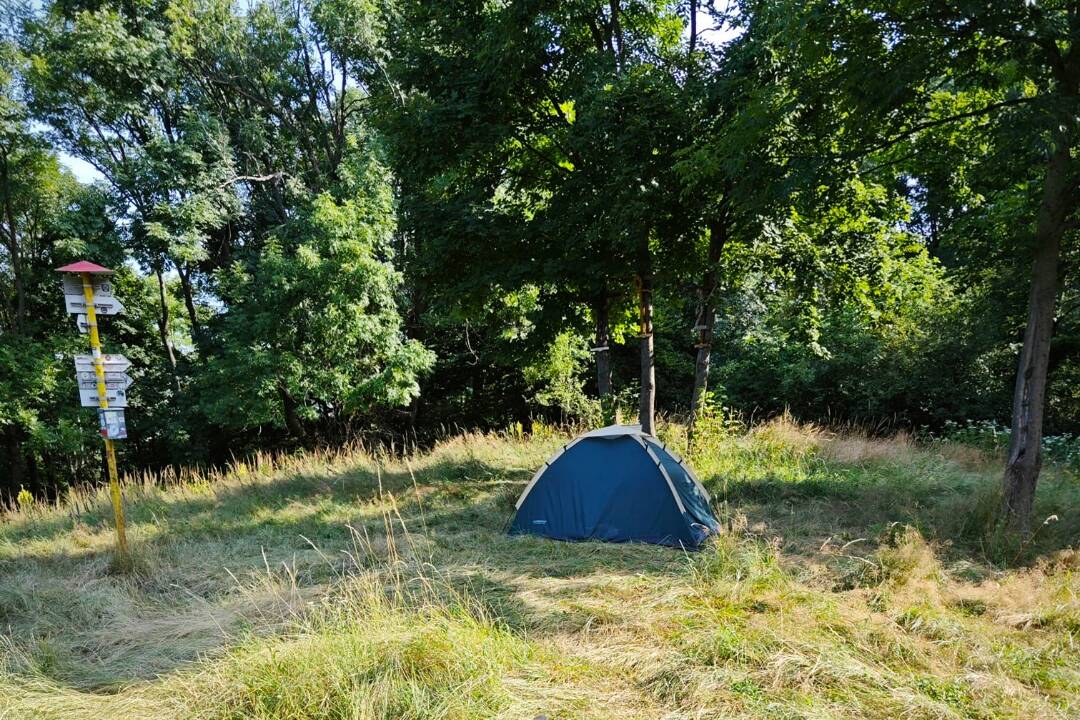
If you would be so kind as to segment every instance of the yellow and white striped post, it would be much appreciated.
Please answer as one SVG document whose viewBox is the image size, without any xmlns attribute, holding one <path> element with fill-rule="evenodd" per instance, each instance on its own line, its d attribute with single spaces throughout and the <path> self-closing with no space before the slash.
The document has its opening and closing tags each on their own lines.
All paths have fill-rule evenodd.
<svg viewBox="0 0 1080 720">
<path fill-rule="evenodd" d="M 97 390 L 100 409 L 108 409 L 108 404 L 104 365 L 104 361 L 101 350 L 101 344 L 96 322 L 97 316 L 94 304 L 94 289 L 92 275 L 88 272 L 81 272 L 81 276 L 83 292 L 85 300 L 88 331 L 97 382 Z M 126 566 L 129 561 L 128 549 L 126 540 L 125 521 L 114 446 L 112 439 L 104 436 L 105 454 L 109 480 L 110 494 L 113 508 L 117 535 L 117 549 L 120 562 Z"/>
</svg>

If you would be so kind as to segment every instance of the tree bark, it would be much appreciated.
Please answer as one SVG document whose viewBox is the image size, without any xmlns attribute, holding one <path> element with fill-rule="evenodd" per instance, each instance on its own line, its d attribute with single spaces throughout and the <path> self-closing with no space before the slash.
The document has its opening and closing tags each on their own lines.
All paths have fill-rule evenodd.
<svg viewBox="0 0 1080 720">
<path fill-rule="evenodd" d="M 297 412 L 298 404 L 293 396 L 288 389 L 284 381 L 279 380 L 277 384 L 278 392 L 282 402 L 282 406 L 285 423 L 288 430 L 293 437 L 298 440 L 303 440 L 305 436 L 304 428 Z"/>
<path fill-rule="evenodd" d="M 649 232 L 645 231 L 639 241 L 638 250 L 639 272 L 637 280 L 639 296 L 640 331 L 640 382 L 639 419 L 643 433 L 654 435 L 655 397 L 655 355 L 652 314 L 652 266 L 649 245 Z"/>
<path fill-rule="evenodd" d="M 695 51 L 698 31 L 697 28 L 697 18 L 698 0 L 690 0 L 689 7 L 689 29 L 688 52 L 691 56 Z"/>
<path fill-rule="evenodd" d="M 1007 527 L 1026 535 L 1030 532 L 1032 507 L 1042 460 L 1042 435 L 1050 344 L 1052 335 L 1057 291 L 1061 241 L 1066 229 L 1066 221 L 1070 212 L 1075 181 L 1071 176 L 1070 147 L 1067 141 L 1059 136 L 1058 145 L 1047 166 L 1043 197 L 1037 217 L 1035 257 L 1033 262 L 1028 317 L 1019 362 L 1014 392 L 1010 443 L 1003 480 L 1002 512 Z"/>
<path fill-rule="evenodd" d="M 16 301 L 14 313 L 12 330 L 15 335 L 21 331 L 26 312 L 26 295 L 23 275 L 22 260 L 19 246 L 15 215 L 11 195 L 11 179 L 9 175 L 9 162 L 5 153 L 0 161 L 0 173 L 2 173 L 2 181 L 4 197 L 4 209 L 6 229 L 5 238 L 9 253 Z"/>
<path fill-rule="evenodd" d="M 595 357 L 597 378 L 597 389 L 600 402 L 603 421 L 605 425 L 613 423 L 614 419 L 612 396 L 612 376 L 610 352 L 609 313 L 609 300 L 606 293 L 602 293 L 596 300 L 593 308 L 596 326 L 595 331 L 595 345 L 592 351 Z"/>
<path fill-rule="evenodd" d="M 6 496 L 0 500 L 11 500 L 16 496 L 25 480 L 25 465 L 20 436 L 20 429 L 14 425 L 7 425 L 4 432 L 9 467 Z"/>
<path fill-rule="evenodd" d="M 711 355 L 716 314 L 715 294 L 718 284 L 718 265 L 728 236 L 727 219 L 722 216 L 709 224 L 710 235 L 707 262 L 700 290 L 701 294 L 695 330 L 698 334 L 696 347 L 697 351 L 694 382 L 691 399 L 691 409 L 688 427 L 688 441 L 692 443 L 696 424 L 708 387 L 708 379 L 711 363 Z"/>
<path fill-rule="evenodd" d="M 158 322 L 159 336 L 174 376 L 175 378 L 177 362 L 172 344 L 169 338 L 169 313 L 162 270 L 160 269 L 155 269 L 156 276 L 158 281 L 159 291 L 159 317 Z"/>
<path fill-rule="evenodd" d="M 621 73 L 623 68 L 623 42 L 620 16 L 620 4 L 619 0 L 610 0 L 609 2 L 612 45 L 614 53 L 617 72 Z"/>
<path fill-rule="evenodd" d="M 195 306 L 193 298 L 193 291 L 191 281 L 191 272 L 190 268 L 185 269 L 184 265 L 177 263 L 177 270 L 181 283 L 181 287 L 188 316 L 190 328 L 194 339 L 194 335 L 198 332 L 199 328 L 198 320 Z"/>
</svg>

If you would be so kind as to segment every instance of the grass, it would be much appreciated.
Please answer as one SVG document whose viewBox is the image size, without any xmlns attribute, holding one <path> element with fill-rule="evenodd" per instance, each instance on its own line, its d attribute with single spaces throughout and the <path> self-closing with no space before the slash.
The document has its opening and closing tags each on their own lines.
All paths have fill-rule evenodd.
<svg viewBox="0 0 1080 720">
<path fill-rule="evenodd" d="M 1039 489 L 1038 517 L 1059 516 L 1021 548 L 985 531 L 1000 470 L 993 460 L 964 446 L 834 435 L 781 420 L 748 431 L 716 433 L 694 460 L 728 531 L 705 550 L 691 555 L 653 546 L 560 543 L 503 534 L 518 491 L 565 436 L 465 435 L 446 440 L 427 453 L 393 458 L 356 448 L 281 458 L 259 457 L 219 473 L 130 480 L 125 491 L 135 571 L 114 572 L 108 498 L 100 491 L 81 491 L 52 507 L 26 507 L 0 521 L 0 718 L 536 718 L 1074 718 L 1080 715 L 1080 556 L 1076 551 L 1080 480 L 1066 469 L 1047 467 Z M 664 426 L 664 439 L 680 447 L 682 427 Z"/>
</svg>

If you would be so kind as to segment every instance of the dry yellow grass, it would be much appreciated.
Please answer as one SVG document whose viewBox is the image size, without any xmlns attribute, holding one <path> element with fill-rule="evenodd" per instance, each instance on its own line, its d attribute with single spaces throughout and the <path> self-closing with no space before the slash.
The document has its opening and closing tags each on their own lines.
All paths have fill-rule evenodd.
<svg viewBox="0 0 1080 720">
<path fill-rule="evenodd" d="M 430 452 L 390 458 L 358 447 L 280 459 L 261 457 L 212 475 L 192 473 L 163 486 L 143 477 L 126 487 L 136 570 L 131 576 L 111 572 L 107 498 L 84 490 L 55 506 L 6 516 L 0 528 L 0 718 L 430 718 L 519 717 L 582 718 L 1072 718 L 1080 714 L 1080 584 L 1072 518 L 1050 526 L 1007 568 L 969 517 L 997 480 L 992 463 L 953 460 L 941 447 L 921 448 L 906 437 L 885 441 L 829 433 L 783 420 L 717 438 L 694 460 L 731 532 L 698 554 L 648 546 L 558 543 L 503 534 L 517 491 L 562 438 L 557 432 L 531 438 L 473 434 L 447 439 Z M 1040 492 L 1040 512 L 1075 509 L 1076 479 L 1050 468 Z M 683 430 L 671 425 L 662 432 L 676 443 Z"/>
</svg>

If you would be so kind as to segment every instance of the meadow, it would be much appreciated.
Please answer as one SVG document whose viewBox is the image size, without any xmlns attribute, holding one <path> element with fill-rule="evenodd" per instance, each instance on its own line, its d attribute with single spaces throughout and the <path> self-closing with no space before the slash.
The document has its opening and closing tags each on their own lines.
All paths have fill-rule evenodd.
<svg viewBox="0 0 1080 720">
<path fill-rule="evenodd" d="M 362 447 L 237 461 L 226 470 L 128 479 L 125 491 L 134 569 L 120 573 L 114 564 L 108 499 L 104 491 L 80 490 L 49 506 L 29 502 L 0 521 L 0 718 L 260 719 L 353 718 L 908 718 L 1074 718 L 1080 715 L 1080 478 L 1066 466 L 1049 465 L 1040 482 L 1035 535 L 1020 546 L 985 530 L 996 506 L 1001 459 L 968 445 L 828 432 L 782 419 L 752 428 L 712 428 L 692 459 L 724 524 L 725 533 L 696 554 L 644 545 L 570 544 L 504 534 L 516 497 L 536 467 L 569 436 L 559 429 L 450 436 L 428 451 L 403 453 Z M 665 423 L 659 434 L 677 447 L 685 441 L 683 427 Z"/>
</svg>

